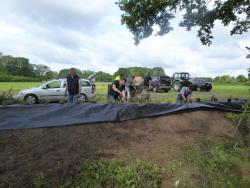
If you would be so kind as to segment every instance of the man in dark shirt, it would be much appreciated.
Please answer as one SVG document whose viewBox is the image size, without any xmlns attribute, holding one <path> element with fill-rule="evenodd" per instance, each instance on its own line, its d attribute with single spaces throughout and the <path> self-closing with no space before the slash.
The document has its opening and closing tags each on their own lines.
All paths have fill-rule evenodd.
<svg viewBox="0 0 250 188">
<path fill-rule="evenodd" d="M 148 72 L 146 76 L 144 78 L 144 85 L 147 90 L 148 93 L 149 91 L 150 83 L 152 79 L 149 72 Z"/>
<path fill-rule="evenodd" d="M 116 103 L 119 99 L 120 98 L 124 98 L 126 97 L 124 92 L 125 90 L 125 86 L 126 80 L 127 79 L 123 78 L 120 80 L 116 80 L 114 81 L 109 89 L 107 98 L 107 102 L 110 103 Z"/>
<path fill-rule="evenodd" d="M 69 72 L 69 75 L 67 77 L 67 88 L 66 90 L 68 94 L 68 102 L 71 103 L 76 103 L 79 96 L 80 96 L 81 92 L 81 85 L 79 76 L 76 73 L 76 72 L 74 68 L 71 68 Z"/>
</svg>

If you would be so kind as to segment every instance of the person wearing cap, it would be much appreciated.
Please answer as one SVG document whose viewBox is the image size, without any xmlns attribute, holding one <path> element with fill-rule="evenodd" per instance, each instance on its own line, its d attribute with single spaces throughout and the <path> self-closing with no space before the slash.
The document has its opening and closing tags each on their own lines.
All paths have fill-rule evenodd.
<svg viewBox="0 0 250 188">
<path fill-rule="evenodd" d="M 123 77 L 124 79 L 123 74 L 119 74 L 121 75 L 117 75 L 114 80 L 121 80 Z"/>
<path fill-rule="evenodd" d="M 123 78 L 119 80 L 114 80 L 111 86 L 108 91 L 107 100 L 108 103 L 115 103 L 119 101 L 119 99 L 125 99 L 126 97 L 124 92 L 125 90 L 125 86 L 126 80 L 127 79 Z"/>
</svg>

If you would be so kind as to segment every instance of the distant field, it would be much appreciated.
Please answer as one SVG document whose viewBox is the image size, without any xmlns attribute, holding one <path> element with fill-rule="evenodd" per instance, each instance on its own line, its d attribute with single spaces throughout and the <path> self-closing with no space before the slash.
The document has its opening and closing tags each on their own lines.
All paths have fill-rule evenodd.
<svg viewBox="0 0 250 188">
<path fill-rule="evenodd" d="M 214 84 L 211 92 L 193 92 L 193 98 L 200 98 L 203 100 L 209 99 L 213 96 L 214 96 L 219 99 L 237 98 L 244 99 L 249 99 L 250 97 L 249 86 L 241 85 L 222 85 Z M 6 91 L 12 89 L 14 92 L 18 92 L 20 90 L 24 89 L 38 86 L 42 84 L 41 82 L 0 82 L 0 91 Z M 176 92 L 172 91 L 166 93 L 161 92 L 163 93 L 157 92 L 158 93 L 151 92 L 151 102 L 174 102 L 176 98 L 177 94 Z M 97 95 L 94 101 L 99 102 L 106 102 L 106 98 L 108 83 L 104 82 L 98 82 L 97 85 L 96 89 L 97 91 Z"/>
<path fill-rule="evenodd" d="M 5 91 L 10 90 L 10 89 L 14 91 L 18 91 L 20 90 L 29 88 L 36 87 L 42 84 L 41 82 L 0 82 L 0 91 Z"/>
</svg>

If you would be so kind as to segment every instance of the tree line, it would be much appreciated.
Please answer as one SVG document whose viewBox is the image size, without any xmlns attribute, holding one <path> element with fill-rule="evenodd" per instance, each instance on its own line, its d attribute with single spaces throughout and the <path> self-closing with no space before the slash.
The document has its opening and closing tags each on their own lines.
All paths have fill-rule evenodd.
<svg viewBox="0 0 250 188">
<path fill-rule="evenodd" d="M 0 82 L 20 82 L 39 81 L 43 81 L 60 78 L 64 78 L 69 74 L 69 69 L 63 69 L 58 72 L 56 71 L 52 71 L 48 66 L 41 64 L 30 64 L 29 59 L 22 57 L 15 57 L 8 55 L 3 55 L 0 52 Z M 116 75 L 121 75 L 125 77 L 140 76 L 144 77 L 148 72 L 152 75 L 165 75 L 164 69 L 160 67 L 149 68 L 145 67 L 131 67 L 127 68 L 119 68 L 113 75 L 108 73 L 102 72 L 96 76 L 96 82 L 111 82 Z M 82 70 L 75 68 L 78 75 L 82 78 L 88 78 L 92 74 L 96 72 L 89 70 Z"/>
<path fill-rule="evenodd" d="M 250 69 L 248 69 L 248 78 L 243 75 L 239 75 L 236 77 L 232 77 L 229 75 L 218 76 L 213 79 L 214 84 L 215 83 L 230 84 L 243 83 L 250 84 Z"/>
<path fill-rule="evenodd" d="M 56 71 L 52 71 L 48 66 L 40 64 L 30 64 L 29 59 L 22 57 L 15 57 L 7 55 L 2 55 L 0 52 L 0 82 L 4 82 L 8 81 L 14 82 L 43 81 L 60 78 L 64 78 L 68 75 L 69 69 L 63 69 L 58 72 Z M 133 76 L 139 76 L 144 77 L 148 73 L 151 75 L 166 75 L 166 74 L 163 68 L 159 67 L 150 68 L 146 67 L 129 67 L 125 68 L 119 68 L 113 75 L 108 73 L 101 73 L 96 76 L 96 82 L 111 82 L 115 76 L 120 75 L 127 78 L 131 78 Z M 236 77 L 232 77 L 228 75 L 218 76 L 214 78 L 204 77 L 198 79 L 203 79 L 211 82 L 218 83 L 228 84 L 239 83 L 249 83 L 250 79 L 250 67 L 248 70 L 248 78 L 243 75 L 239 75 Z M 82 78 L 88 78 L 95 71 L 88 70 L 84 70 L 76 69 L 77 74 Z"/>
</svg>

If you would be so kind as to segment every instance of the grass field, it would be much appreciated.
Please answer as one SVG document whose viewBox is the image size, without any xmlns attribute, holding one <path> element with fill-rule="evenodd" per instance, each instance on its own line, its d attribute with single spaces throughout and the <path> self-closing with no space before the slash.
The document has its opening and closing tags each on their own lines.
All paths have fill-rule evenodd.
<svg viewBox="0 0 250 188">
<path fill-rule="evenodd" d="M 209 92 L 193 92 L 193 99 L 199 98 L 202 100 L 208 100 L 213 96 L 221 100 L 230 98 L 249 99 L 250 97 L 249 86 L 241 85 L 223 85 L 213 84 L 213 89 Z M 34 87 L 41 85 L 41 82 L 0 82 L 0 91 L 6 91 L 12 89 L 15 93 L 23 89 Z M 168 93 L 160 92 L 151 92 L 151 102 L 155 103 L 164 102 L 174 102 L 176 98 L 178 92 L 170 91 Z M 106 102 L 106 98 L 107 90 L 108 83 L 104 82 L 98 82 L 97 84 L 96 91 L 96 99 L 95 97 L 94 101 L 99 102 Z"/>
<path fill-rule="evenodd" d="M 40 84 L 41 86 L 41 82 L 0 82 L 0 91 L 6 91 L 12 89 L 10 90 L 16 91 L 16 92 L 21 90 L 24 89 L 35 87 L 39 86 Z"/>
<path fill-rule="evenodd" d="M 214 83 L 213 88 L 210 92 L 193 92 L 193 99 L 199 98 L 202 100 L 210 100 L 213 96 L 221 100 L 230 98 L 249 99 L 250 97 L 249 86 L 241 85 L 219 85 L 215 84 Z M 167 92 L 169 93 L 159 92 L 151 92 L 151 102 L 157 102 L 155 103 L 164 102 L 175 102 L 177 94 L 177 92 L 171 91 Z M 97 82 L 97 101 L 104 102 L 105 102 L 106 98 L 107 88 L 108 83 L 99 82 L 98 84 Z"/>
</svg>

